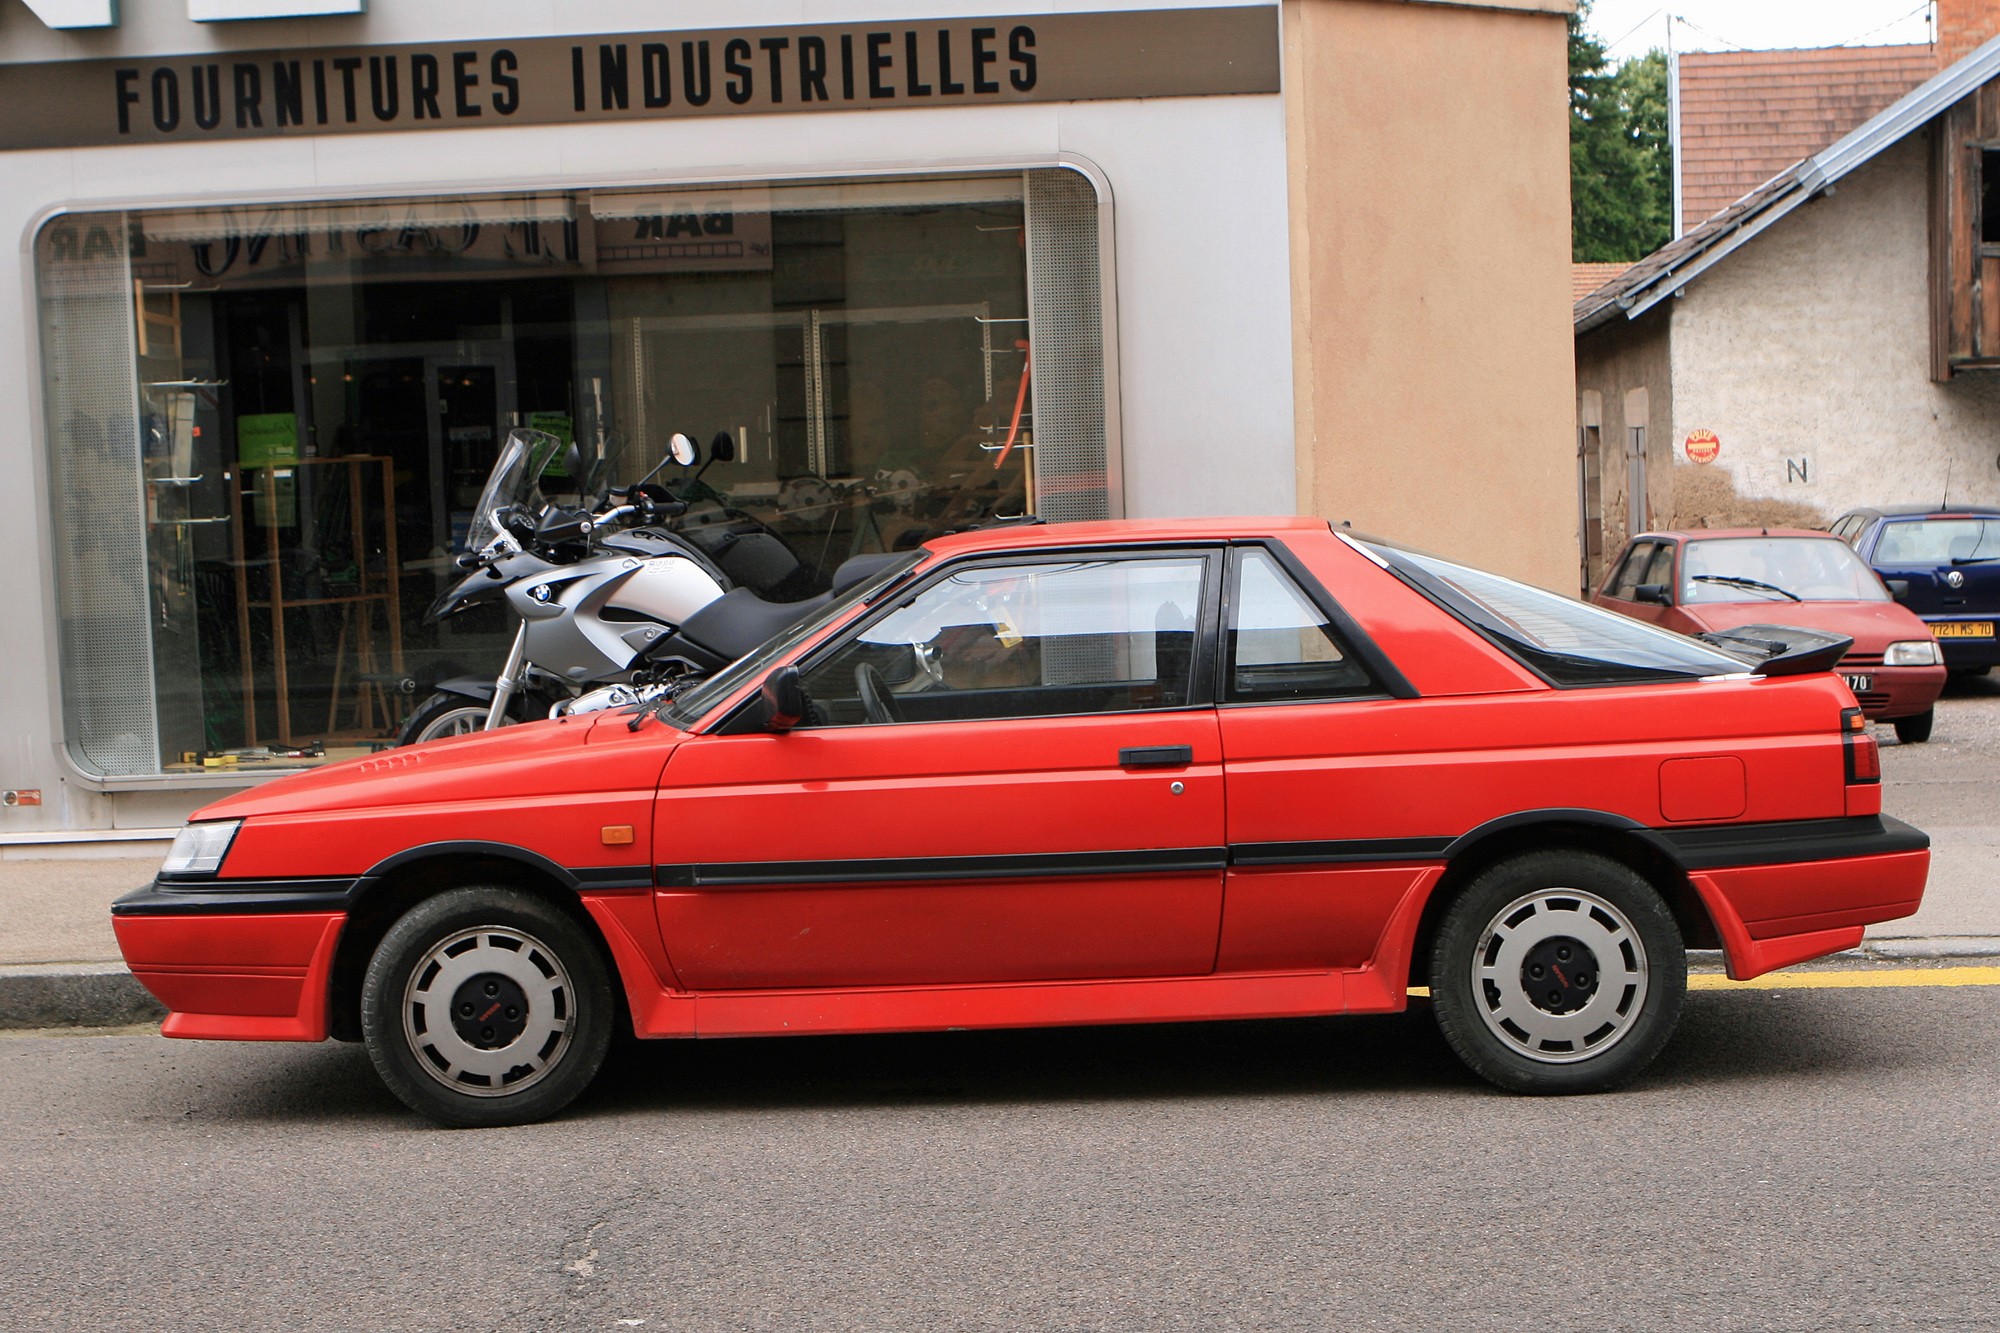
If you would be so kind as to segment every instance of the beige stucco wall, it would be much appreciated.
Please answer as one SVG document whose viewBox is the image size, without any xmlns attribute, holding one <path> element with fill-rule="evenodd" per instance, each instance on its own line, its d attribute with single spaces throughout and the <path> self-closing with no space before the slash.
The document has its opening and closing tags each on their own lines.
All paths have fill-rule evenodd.
<svg viewBox="0 0 2000 1333">
<path fill-rule="evenodd" d="M 1804 205 L 1694 282 L 1672 306 L 1673 514 L 1682 527 L 1764 521 L 1828 523 L 1858 504 L 1939 503 L 1947 493 L 1956 502 L 2000 503 L 2000 385 L 1976 371 L 1939 386 L 1929 378 L 1926 143 L 1916 134 L 1839 182 L 1835 194 Z M 1688 464 L 1680 444 L 1697 427 L 1715 431 L 1723 446 L 1716 464 Z"/>
<path fill-rule="evenodd" d="M 1299 505 L 1302 511 L 1424 545 L 1555 589 L 1574 590 L 1576 547 L 1565 26 L 1561 14 L 1371 0 L 1284 0 Z"/>
</svg>

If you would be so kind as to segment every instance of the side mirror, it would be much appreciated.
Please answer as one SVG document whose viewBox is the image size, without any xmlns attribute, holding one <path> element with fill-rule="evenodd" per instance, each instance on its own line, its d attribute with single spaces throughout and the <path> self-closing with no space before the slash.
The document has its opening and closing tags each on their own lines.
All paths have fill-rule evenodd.
<svg viewBox="0 0 2000 1333">
<path fill-rule="evenodd" d="M 699 459 L 699 449 L 695 442 L 686 434 L 677 432 L 670 439 L 668 452 L 671 460 L 683 467 L 691 466 Z"/>
<path fill-rule="evenodd" d="M 1892 598 L 1899 603 L 1906 600 L 1910 587 L 1910 582 L 1906 579 L 1889 579 L 1883 580 Z"/>
<path fill-rule="evenodd" d="M 712 461 L 727 463 L 735 460 L 736 449 L 734 440 L 728 431 L 720 431 L 713 438 L 710 445 L 710 456 Z"/>
<path fill-rule="evenodd" d="M 1636 602 L 1660 605 L 1671 605 L 1668 587 L 1663 584 L 1642 584 L 1635 587 L 1633 597 Z"/>
<path fill-rule="evenodd" d="M 806 715 L 808 705 L 799 670 L 794 664 L 775 669 L 766 678 L 762 687 L 762 699 L 766 714 L 764 729 L 771 732 L 786 732 L 796 726 Z"/>
</svg>

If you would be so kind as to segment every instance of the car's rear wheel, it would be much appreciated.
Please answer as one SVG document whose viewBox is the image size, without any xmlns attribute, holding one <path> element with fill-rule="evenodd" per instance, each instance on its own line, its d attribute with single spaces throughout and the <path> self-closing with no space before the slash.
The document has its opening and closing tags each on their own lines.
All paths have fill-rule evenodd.
<svg viewBox="0 0 2000 1333">
<path fill-rule="evenodd" d="M 1927 742 L 1932 733 L 1935 711 L 1934 707 L 1920 714 L 1893 719 L 1892 723 L 1899 742 L 1907 744 Z"/>
<path fill-rule="evenodd" d="M 1600 855 L 1566 849 L 1527 854 L 1495 865 L 1475 878 L 1445 911 L 1434 940 L 1429 969 L 1433 1012 L 1446 1041 L 1473 1071 L 1504 1089 L 1537 1094 L 1585 1093 L 1607 1089 L 1636 1075 L 1655 1057 L 1674 1031 L 1685 990 L 1685 951 L 1678 925 L 1657 891 L 1632 869 Z"/>
<path fill-rule="evenodd" d="M 386 1085 L 410 1107 L 441 1123 L 459 1127 L 521 1124 L 546 1118 L 561 1110 L 586 1088 L 606 1056 L 615 1008 L 609 970 L 595 941 L 557 906 L 519 890 L 493 887 L 455 889 L 419 903 L 391 927 L 369 962 L 361 997 L 363 1034 L 372 1061 Z"/>
</svg>

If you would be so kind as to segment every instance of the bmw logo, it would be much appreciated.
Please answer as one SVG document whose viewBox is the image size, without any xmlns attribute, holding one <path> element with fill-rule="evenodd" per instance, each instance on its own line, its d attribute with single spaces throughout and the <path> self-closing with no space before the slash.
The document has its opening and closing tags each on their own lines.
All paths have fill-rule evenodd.
<svg viewBox="0 0 2000 1333">
<path fill-rule="evenodd" d="M 539 603 L 547 603 L 552 599 L 553 593 L 551 586 L 546 584 L 533 586 L 530 596 Z"/>
<path fill-rule="evenodd" d="M 1961 571 L 1953 569 L 1944 575 L 1944 580 L 1947 585 L 1953 588 L 1962 587 L 1965 581 L 1965 576 Z"/>
</svg>

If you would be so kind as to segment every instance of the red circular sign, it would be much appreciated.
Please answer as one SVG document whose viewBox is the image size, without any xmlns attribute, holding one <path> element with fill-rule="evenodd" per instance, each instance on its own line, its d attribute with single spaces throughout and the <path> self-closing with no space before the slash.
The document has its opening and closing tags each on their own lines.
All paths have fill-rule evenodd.
<svg viewBox="0 0 2000 1333">
<path fill-rule="evenodd" d="M 1719 456 L 1720 448 L 1719 438 L 1714 432 L 1707 430 L 1695 430 L 1689 434 L 1685 441 L 1684 448 L 1688 458 L 1694 462 L 1703 464 L 1712 463 Z"/>
</svg>

